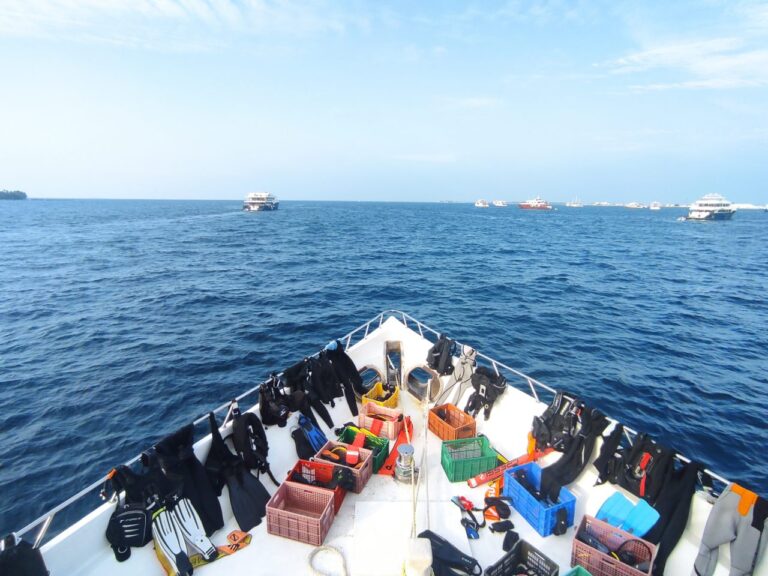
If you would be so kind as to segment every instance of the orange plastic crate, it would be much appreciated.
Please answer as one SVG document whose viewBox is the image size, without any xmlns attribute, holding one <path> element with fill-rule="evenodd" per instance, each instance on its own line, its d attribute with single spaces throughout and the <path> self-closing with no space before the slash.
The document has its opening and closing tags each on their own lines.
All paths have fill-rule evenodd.
<svg viewBox="0 0 768 576">
<path fill-rule="evenodd" d="M 284 482 L 270 499 L 267 505 L 267 527 L 268 533 L 300 541 L 311 545 L 318 546 L 322 544 L 331 526 L 335 516 L 333 507 L 334 495 L 330 490 L 288 482 Z"/>
<path fill-rule="evenodd" d="M 476 426 L 475 419 L 452 404 L 445 404 L 433 407 L 430 411 L 428 417 L 428 429 L 444 440 L 453 440 L 467 438 L 471 438 L 476 436 Z"/>
</svg>

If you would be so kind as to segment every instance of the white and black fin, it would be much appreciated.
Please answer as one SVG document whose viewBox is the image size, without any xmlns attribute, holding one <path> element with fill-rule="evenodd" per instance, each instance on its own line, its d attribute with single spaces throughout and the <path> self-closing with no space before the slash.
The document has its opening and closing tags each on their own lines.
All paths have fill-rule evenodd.
<svg viewBox="0 0 768 576">
<path fill-rule="evenodd" d="M 177 576 L 191 576 L 193 572 L 193 568 L 187 555 L 184 538 L 178 524 L 175 519 L 173 513 L 163 508 L 154 514 L 152 526 L 152 531 L 155 545 L 165 558 L 165 559 Z"/>
<path fill-rule="evenodd" d="M 213 561 L 218 555 L 218 551 L 206 535 L 201 519 L 188 499 L 182 498 L 175 505 L 172 512 L 173 516 L 184 539 L 187 543 L 202 554 L 206 561 Z"/>
</svg>

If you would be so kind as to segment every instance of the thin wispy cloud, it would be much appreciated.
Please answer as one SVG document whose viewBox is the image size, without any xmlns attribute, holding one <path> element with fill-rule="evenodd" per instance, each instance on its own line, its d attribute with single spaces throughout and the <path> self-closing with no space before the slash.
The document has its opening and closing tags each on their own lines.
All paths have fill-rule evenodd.
<svg viewBox="0 0 768 576">
<path fill-rule="evenodd" d="M 674 82 L 648 82 L 631 84 L 631 88 L 636 91 L 654 91 L 680 89 L 692 90 L 707 89 L 729 89 L 768 85 L 768 49 L 754 46 L 741 38 L 729 37 L 665 44 L 626 55 L 598 66 L 615 74 L 632 75 L 661 71 L 677 72 L 686 77 Z"/>
<path fill-rule="evenodd" d="M 444 108 L 451 110 L 480 110 L 496 108 L 500 106 L 503 102 L 500 98 L 492 96 L 472 96 L 468 97 L 459 97 L 445 98 L 443 102 Z"/>
<path fill-rule="evenodd" d="M 14 37 L 65 40 L 80 42 L 102 42 L 151 49 L 196 49 L 214 48 L 228 41 L 233 34 L 249 36 L 264 35 L 277 35 L 296 37 L 320 33 L 343 33 L 348 27 L 364 25 L 363 19 L 343 12 L 322 1 L 300 3 L 292 0 L 13 0 L 6 0 L 0 4 L 0 37 Z"/>
</svg>

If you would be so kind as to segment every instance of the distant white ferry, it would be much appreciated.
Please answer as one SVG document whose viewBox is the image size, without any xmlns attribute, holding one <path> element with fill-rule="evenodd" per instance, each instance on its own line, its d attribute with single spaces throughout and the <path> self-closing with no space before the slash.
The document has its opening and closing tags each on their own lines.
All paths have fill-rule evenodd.
<svg viewBox="0 0 768 576">
<path fill-rule="evenodd" d="M 496 207 L 507 207 L 508 205 L 508 203 L 504 200 L 495 200 L 491 203 Z"/>
<path fill-rule="evenodd" d="M 634 209 L 639 209 L 644 208 L 646 207 L 642 204 L 637 202 L 632 202 L 625 204 L 626 209 L 627 208 Z"/>
<path fill-rule="evenodd" d="M 489 208 L 489 205 L 487 201 L 483 199 L 478 199 L 474 204 L 475 207 L 482 208 Z"/>
<path fill-rule="evenodd" d="M 726 220 L 731 219 L 736 210 L 729 201 L 719 194 L 708 194 L 691 204 L 687 218 L 688 220 Z"/>
<path fill-rule="evenodd" d="M 572 201 L 566 202 L 566 207 L 579 208 L 583 207 L 583 203 L 577 198 Z"/>
<path fill-rule="evenodd" d="M 662 205 L 661 204 L 660 202 L 655 201 L 650 204 L 650 210 L 661 210 Z"/>
<path fill-rule="evenodd" d="M 279 206 L 279 202 L 275 196 L 265 192 L 253 192 L 248 194 L 248 195 L 243 205 L 243 211 L 268 211 L 277 210 Z"/>
</svg>

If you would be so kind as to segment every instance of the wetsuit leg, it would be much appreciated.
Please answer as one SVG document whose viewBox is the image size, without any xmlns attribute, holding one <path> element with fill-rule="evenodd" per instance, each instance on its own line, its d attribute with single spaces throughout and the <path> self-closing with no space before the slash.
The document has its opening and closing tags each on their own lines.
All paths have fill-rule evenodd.
<svg viewBox="0 0 768 576">
<path fill-rule="evenodd" d="M 753 569 L 765 548 L 768 537 L 765 529 L 765 521 L 768 504 L 765 500 L 759 498 L 747 515 L 741 517 L 737 530 L 736 537 L 731 544 L 730 548 L 731 556 L 731 576 L 748 576 L 753 573 Z"/>
<path fill-rule="evenodd" d="M 717 565 L 720 545 L 733 541 L 736 537 L 739 522 L 741 518 L 737 509 L 741 497 L 732 491 L 729 484 L 718 498 L 710 513 L 703 533 L 700 548 L 694 566 L 694 575 L 699 576 L 712 576 Z"/>
<path fill-rule="evenodd" d="M 315 394 L 310 394 L 310 404 L 317 414 L 326 424 L 329 428 L 333 429 L 334 425 L 333 421 L 327 409 L 320 399 Z"/>
<path fill-rule="evenodd" d="M 699 471 L 701 467 L 697 462 L 691 462 L 684 465 L 683 469 L 674 473 L 668 482 L 668 487 L 663 490 L 656 504 L 657 509 L 660 513 L 660 519 L 646 537 L 649 541 L 658 541 L 658 549 L 653 572 L 654 576 L 662 576 L 664 572 L 666 561 L 676 546 L 688 523 L 691 504 L 695 490 Z M 661 526 L 661 530 L 657 530 L 655 526 Z"/>
</svg>

